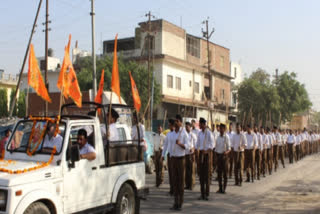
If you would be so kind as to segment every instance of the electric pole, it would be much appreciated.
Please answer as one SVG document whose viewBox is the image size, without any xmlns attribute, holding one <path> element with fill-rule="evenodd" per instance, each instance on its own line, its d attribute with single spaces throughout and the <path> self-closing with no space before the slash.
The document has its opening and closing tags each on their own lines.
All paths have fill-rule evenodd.
<svg viewBox="0 0 320 214">
<path fill-rule="evenodd" d="M 147 33 L 148 57 L 147 63 L 148 69 L 148 99 L 151 99 L 151 83 L 150 79 L 151 67 L 151 31 L 151 18 L 154 17 L 151 13 L 150 11 L 144 16 L 148 17 L 148 33 Z M 152 130 L 152 112 L 151 107 L 148 107 L 147 121 L 149 121 L 149 130 Z M 151 103 L 154 100 L 150 100 Z M 150 103 L 151 104 L 150 106 L 154 105 Z"/>
<path fill-rule="evenodd" d="M 210 69 L 211 64 L 210 56 L 211 58 L 210 54 L 209 41 L 211 37 L 214 32 L 214 27 L 210 33 L 209 32 L 209 17 L 204 21 L 201 23 L 206 25 L 206 30 L 205 32 L 202 28 L 203 37 L 206 39 L 207 43 L 207 48 L 208 64 L 208 68 L 209 82 L 209 86 L 210 90 L 208 98 L 210 99 L 208 100 L 212 100 L 212 73 Z"/>
<path fill-rule="evenodd" d="M 96 62 L 95 45 L 95 22 L 94 15 L 95 17 L 94 6 L 94 0 L 91 0 L 91 11 L 90 16 L 91 14 L 92 33 L 92 54 L 93 72 L 93 99 L 96 96 L 97 90 L 96 71 Z"/>
<path fill-rule="evenodd" d="M 49 20 L 49 0 L 46 0 L 46 7 L 45 24 L 44 22 L 45 28 L 45 61 L 45 84 L 49 94 L 49 86 L 47 72 L 48 74 L 48 33 L 51 29 L 48 28 L 48 24 L 52 22 L 50 21 Z M 49 102 L 45 101 L 45 116 L 48 116 L 48 103 Z"/>
<path fill-rule="evenodd" d="M 27 47 L 23 61 L 22 67 L 21 68 L 17 85 L 14 98 L 13 99 L 11 102 L 11 106 L 9 116 L 11 117 L 13 113 L 14 107 L 16 104 L 17 96 L 18 94 L 21 81 L 21 79 L 26 62 L 29 50 L 29 49 L 35 29 L 39 13 L 41 8 L 42 0 L 40 0 L 39 3 L 37 11 L 32 28 L 28 43 Z"/>
</svg>

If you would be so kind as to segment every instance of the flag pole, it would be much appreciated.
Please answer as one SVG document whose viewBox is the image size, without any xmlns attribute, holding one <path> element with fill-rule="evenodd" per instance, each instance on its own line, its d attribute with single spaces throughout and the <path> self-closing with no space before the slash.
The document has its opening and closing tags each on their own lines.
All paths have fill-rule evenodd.
<svg viewBox="0 0 320 214">
<path fill-rule="evenodd" d="M 27 91 L 26 104 L 26 111 L 25 116 L 28 117 L 29 111 L 28 113 L 29 107 L 28 109 L 29 101 L 29 85 L 28 83 Z"/>
<path fill-rule="evenodd" d="M 109 140 L 109 125 L 111 121 L 111 116 L 112 102 L 112 98 L 113 92 L 111 91 L 110 99 L 109 103 L 110 101 L 109 105 L 108 120 L 108 129 L 107 132 L 108 130 L 107 134 Z"/>
<path fill-rule="evenodd" d="M 63 86 L 62 89 L 60 93 L 60 97 L 59 110 L 58 116 L 61 116 L 61 110 L 63 95 L 63 88 L 64 90 Z"/>
</svg>

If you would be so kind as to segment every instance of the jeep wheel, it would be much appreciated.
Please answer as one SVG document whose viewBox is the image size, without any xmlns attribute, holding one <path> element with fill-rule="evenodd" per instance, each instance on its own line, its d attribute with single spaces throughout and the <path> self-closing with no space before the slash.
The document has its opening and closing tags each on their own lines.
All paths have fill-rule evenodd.
<svg viewBox="0 0 320 214">
<path fill-rule="evenodd" d="M 50 210 L 49 209 L 46 205 L 41 202 L 35 202 L 28 206 L 28 207 L 24 212 L 24 214 L 35 214 L 33 213 L 42 214 L 50 214 Z"/>
<path fill-rule="evenodd" d="M 118 194 L 117 199 L 116 206 L 114 212 L 116 214 L 135 214 L 135 195 L 134 191 L 130 185 L 128 184 L 124 184 L 121 188 Z"/>
</svg>

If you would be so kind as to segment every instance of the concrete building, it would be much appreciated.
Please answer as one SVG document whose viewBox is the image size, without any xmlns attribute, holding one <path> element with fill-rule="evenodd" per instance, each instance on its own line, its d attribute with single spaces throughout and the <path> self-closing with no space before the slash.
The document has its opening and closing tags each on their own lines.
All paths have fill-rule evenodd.
<svg viewBox="0 0 320 214">
<path fill-rule="evenodd" d="M 243 79 L 242 72 L 242 68 L 240 64 L 239 63 L 231 62 L 230 65 L 230 76 L 234 79 L 231 79 L 231 98 L 230 102 L 232 107 L 233 107 L 233 113 L 235 113 L 235 115 L 238 111 L 238 107 L 237 92 L 236 87 L 241 83 Z"/>
<path fill-rule="evenodd" d="M 72 63 L 76 63 L 74 62 L 79 58 L 90 56 L 92 55 L 91 52 L 85 50 L 81 50 L 78 46 L 78 41 L 76 41 L 75 46 L 76 47 L 72 49 Z"/>
<path fill-rule="evenodd" d="M 9 109 L 11 101 L 10 97 L 12 90 L 14 90 L 16 87 L 17 83 L 17 79 L 16 75 L 6 74 L 5 75 L 5 71 L 2 69 L 0 69 L 0 88 L 3 88 L 7 90 L 7 95 L 8 107 Z"/>
<path fill-rule="evenodd" d="M 214 122 L 227 122 L 230 103 L 231 80 L 230 71 L 230 50 L 220 45 L 210 42 L 209 45 L 209 53 L 211 65 L 210 76 L 208 72 L 208 60 L 207 43 L 204 39 L 188 34 L 184 29 L 164 20 L 155 20 L 151 22 L 152 35 L 150 38 L 152 55 L 152 59 L 156 80 L 161 86 L 161 91 L 162 101 L 154 113 L 154 118 L 163 119 L 166 110 L 168 118 L 173 117 L 178 113 L 182 114 L 185 118 L 198 118 L 200 117 L 209 118 L 210 109 Z M 135 36 L 130 38 L 118 39 L 118 54 L 129 60 L 134 60 L 146 66 L 148 53 L 148 39 L 147 35 L 148 23 L 143 21 L 135 30 Z M 112 56 L 114 47 L 114 40 L 110 40 L 103 43 L 103 53 Z M 212 83 L 210 88 L 210 82 Z"/>
</svg>

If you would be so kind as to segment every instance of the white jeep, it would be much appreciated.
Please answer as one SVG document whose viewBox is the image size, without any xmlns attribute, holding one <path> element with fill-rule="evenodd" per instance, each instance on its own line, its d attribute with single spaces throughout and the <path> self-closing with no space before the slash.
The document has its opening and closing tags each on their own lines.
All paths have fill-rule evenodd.
<svg viewBox="0 0 320 214">
<path fill-rule="evenodd" d="M 105 111 L 109 107 L 93 103 L 83 103 L 96 111 L 99 107 L 102 111 L 100 118 L 95 116 L 69 114 L 61 117 L 59 125 L 59 134 L 62 138 L 61 149 L 54 154 L 43 148 L 43 137 L 39 139 L 40 133 L 44 133 L 47 123 L 46 118 L 27 118 L 18 122 L 15 126 L 12 134 L 5 148 L 5 159 L 0 161 L 0 198 L 0 213 L 23 213 L 27 214 L 32 213 L 56 214 L 65 213 L 103 213 L 110 211 L 117 213 L 126 213 L 130 214 L 139 213 L 140 199 L 145 197 L 148 191 L 145 185 L 145 167 L 142 157 L 142 150 L 139 143 L 130 140 L 130 126 L 123 125 L 121 137 L 118 142 L 110 142 L 101 136 L 100 120 L 106 121 Z M 88 130 L 92 130 L 88 138 L 88 143 L 92 145 L 96 152 L 96 160 L 89 161 L 85 159 L 80 159 L 79 150 L 77 143 L 77 130 L 86 126 Z M 132 109 L 126 106 L 115 105 L 114 108 L 120 111 L 120 116 L 125 116 L 127 121 L 132 115 Z M 52 153 L 53 158 L 50 164 L 44 165 L 50 158 Z M 36 143 L 30 143 L 34 137 L 36 142 L 40 142 L 38 148 Z M 66 105 L 62 108 L 74 107 L 72 105 Z M 31 156 L 30 151 L 35 151 Z M 31 131 L 33 137 L 30 139 Z"/>
</svg>

